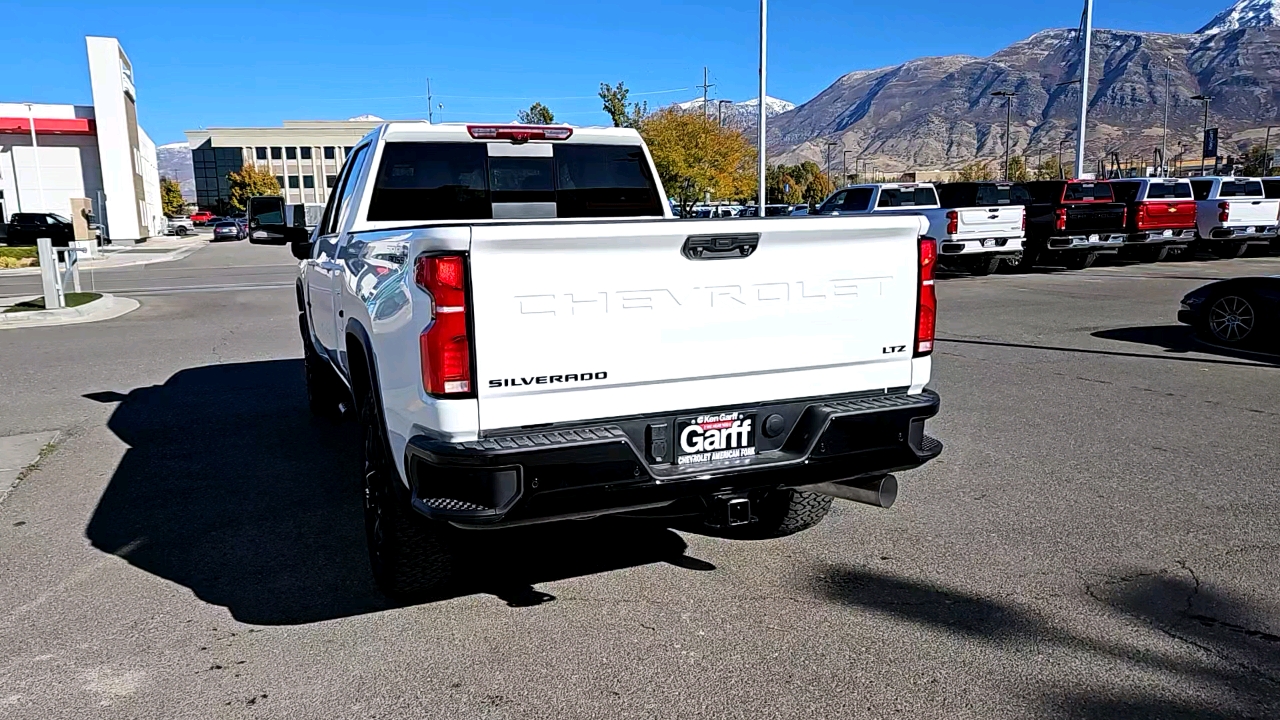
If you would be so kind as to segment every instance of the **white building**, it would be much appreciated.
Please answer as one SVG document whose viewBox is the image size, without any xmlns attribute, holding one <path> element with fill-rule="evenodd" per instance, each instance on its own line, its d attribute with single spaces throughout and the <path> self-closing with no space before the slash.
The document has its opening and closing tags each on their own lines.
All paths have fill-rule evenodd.
<svg viewBox="0 0 1280 720">
<path fill-rule="evenodd" d="M 94 220 L 104 226 L 106 236 L 115 241 L 139 241 L 164 233 L 155 145 L 138 124 L 132 65 L 115 38 L 86 37 L 93 106 L 0 102 L 0 234 L 10 215 L 19 212 L 52 212 L 70 218 L 72 198 L 88 198 L 93 209 Z"/>
</svg>

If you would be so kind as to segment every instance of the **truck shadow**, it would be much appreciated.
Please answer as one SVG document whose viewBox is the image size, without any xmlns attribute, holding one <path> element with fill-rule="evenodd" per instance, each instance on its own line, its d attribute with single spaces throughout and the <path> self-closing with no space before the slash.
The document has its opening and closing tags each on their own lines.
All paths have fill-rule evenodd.
<svg viewBox="0 0 1280 720">
<path fill-rule="evenodd" d="M 1280 637 L 1263 630 L 1268 623 L 1264 613 L 1230 594 L 1204 584 L 1182 563 L 1175 567 L 1154 570 L 1127 568 L 1082 577 L 1076 590 L 1090 607 L 1086 615 L 1051 619 L 1016 602 L 864 568 L 832 565 L 815 579 L 812 590 L 821 597 L 900 622 L 942 631 L 985 646 L 980 652 L 1003 658 L 993 666 L 1022 668 L 1029 673 L 1007 678 L 1013 687 L 1043 687 L 1037 717 L 1088 718 L 1198 718 L 1273 717 L 1280 706 Z M 1160 685 L 1134 682 L 1135 673 L 1159 676 L 1184 691 L 1176 698 Z M 1033 677 L 1042 670 L 1060 673 L 1067 662 L 1076 664 L 1068 679 Z M 1138 628 L 1138 632 L 1114 632 L 1114 624 Z M 1087 670 L 1107 666 L 1105 674 Z"/>
<path fill-rule="evenodd" d="M 129 446 L 87 525 L 86 535 L 93 547 L 118 556 L 142 570 L 187 587 L 201 600 L 228 608 L 239 622 L 270 625 L 307 623 L 379 611 L 391 606 L 375 589 L 368 567 L 359 486 L 361 448 L 353 428 L 315 420 L 307 410 L 300 359 L 203 366 L 181 371 L 159 386 L 139 388 L 127 394 L 93 393 L 87 397 L 103 402 L 119 402 L 107 426 Z M 477 571 L 455 594 L 490 593 L 517 607 L 555 599 L 533 589 L 534 584 L 658 562 L 698 569 L 698 561 L 683 556 L 686 545 L 679 535 L 662 526 L 622 519 L 603 519 L 506 531 L 477 531 L 468 557 Z"/>
<path fill-rule="evenodd" d="M 1265 364 L 1280 365 L 1280 355 L 1248 350 L 1239 350 L 1211 344 L 1200 340 L 1191 326 L 1179 325 L 1146 326 L 1119 328 L 1098 331 L 1091 333 L 1093 337 L 1109 340 L 1159 347 L 1170 353 L 1179 354 L 1194 352 Z"/>
</svg>

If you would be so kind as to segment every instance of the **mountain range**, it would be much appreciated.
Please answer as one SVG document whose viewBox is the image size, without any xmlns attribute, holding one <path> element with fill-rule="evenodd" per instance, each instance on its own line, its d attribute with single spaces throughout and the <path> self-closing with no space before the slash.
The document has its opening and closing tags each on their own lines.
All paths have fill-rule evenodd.
<svg viewBox="0 0 1280 720">
<path fill-rule="evenodd" d="M 1077 30 L 1051 28 L 983 58 L 961 55 L 922 58 L 889 67 L 849 72 L 806 103 L 773 119 L 768 127 L 772 160 L 786 162 L 823 161 L 827 142 L 836 142 L 833 167 L 838 168 L 845 150 L 882 170 L 953 169 L 973 160 L 1001 158 L 1004 150 L 1005 100 L 990 95 L 997 90 L 1013 91 L 1010 143 L 1013 152 L 1034 158 L 1062 153 L 1065 161 L 1073 155 L 1080 98 L 1078 79 L 1082 69 Z M 1086 155 L 1092 166 L 1105 154 L 1116 152 L 1124 159 L 1140 156 L 1149 163 L 1161 141 L 1167 68 L 1169 97 L 1169 155 L 1172 162 L 1186 144 L 1184 160 L 1198 163 L 1203 104 L 1190 98 L 1202 94 L 1210 95 L 1210 126 L 1220 126 L 1221 155 L 1235 154 L 1262 137 L 1268 124 L 1275 124 L 1280 98 L 1280 0 L 1241 0 L 1194 33 L 1174 34 L 1100 29 L 1093 32 Z"/>
</svg>

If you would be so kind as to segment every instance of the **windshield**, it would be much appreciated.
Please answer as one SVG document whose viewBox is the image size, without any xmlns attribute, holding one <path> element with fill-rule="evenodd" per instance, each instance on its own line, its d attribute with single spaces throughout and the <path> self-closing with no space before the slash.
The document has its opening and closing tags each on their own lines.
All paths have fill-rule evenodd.
<svg viewBox="0 0 1280 720">
<path fill-rule="evenodd" d="M 368 220 L 473 220 L 494 218 L 494 204 L 519 203 L 554 203 L 556 218 L 662 216 L 662 202 L 640 146 L 578 144 L 554 146 L 550 157 L 490 157 L 486 143 L 387 143 L 375 181 Z"/>
</svg>

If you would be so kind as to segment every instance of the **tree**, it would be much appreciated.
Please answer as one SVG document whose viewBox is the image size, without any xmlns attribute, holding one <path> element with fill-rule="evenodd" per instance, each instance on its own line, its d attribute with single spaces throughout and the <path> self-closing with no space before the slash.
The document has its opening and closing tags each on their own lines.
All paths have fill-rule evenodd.
<svg viewBox="0 0 1280 720">
<path fill-rule="evenodd" d="M 163 177 L 160 181 L 162 210 L 165 215 L 171 217 L 177 217 L 184 214 L 186 202 L 182 195 L 179 183 L 171 178 Z"/>
<path fill-rule="evenodd" d="M 1065 176 L 1060 174 L 1064 168 L 1056 156 L 1051 156 L 1039 165 L 1034 175 L 1034 180 L 1047 180 L 1060 179 L 1060 177 L 1069 177 L 1070 169 Z"/>
<path fill-rule="evenodd" d="M 1264 147 L 1260 145 L 1252 145 L 1238 160 L 1240 167 L 1237 173 L 1246 176 L 1262 176 L 1266 174 L 1266 153 L 1264 153 Z M 1273 167 L 1268 170 L 1273 173 L 1277 172 L 1278 168 Z"/>
<path fill-rule="evenodd" d="M 823 172 L 819 170 L 815 175 L 811 176 L 805 187 L 803 194 L 803 201 L 813 205 L 822 203 L 830 194 L 834 192 L 834 185 L 827 175 Z"/>
<path fill-rule="evenodd" d="M 1024 182 L 1031 179 L 1026 163 L 1025 156 L 1010 156 L 1009 161 L 1008 180 L 1016 182 Z"/>
<path fill-rule="evenodd" d="M 646 117 L 638 129 L 647 144 L 667 193 L 676 199 L 684 216 L 708 193 L 717 198 L 749 197 L 754 191 L 756 151 L 740 131 L 719 126 L 717 122 L 699 112 L 685 112 L 670 106 Z"/>
<path fill-rule="evenodd" d="M 551 110 L 547 107 L 539 102 L 535 102 L 526 110 L 518 111 L 518 119 L 520 123 L 534 125 L 549 125 L 555 123 L 555 119 Z"/>
<path fill-rule="evenodd" d="M 281 188 L 275 176 L 268 170 L 259 168 L 251 164 L 245 164 L 241 170 L 228 173 L 228 180 L 230 188 L 230 204 L 238 210 L 245 210 L 248 199 L 255 196 L 276 195 L 281 195 Z"/>
<path fill-rule="evenodd" d="M 996 174 L 987 161 L 975 161 L 962 166 L 958 172 L 952 174 L 948 182 L 962 182 L 989 181 L 997 179 Z"/>
<path fill-rule="evenodd" d="M 628 104 L 629 91 L 625 86 L 620 80 L 615 87 L 601 82 L 599 94 L 603 104 L 603 110 L 610 116 L 615 127 L 623 127 L 638 128 L 645 117 L 649 114 L 647 102 Z"/>
</svg>

